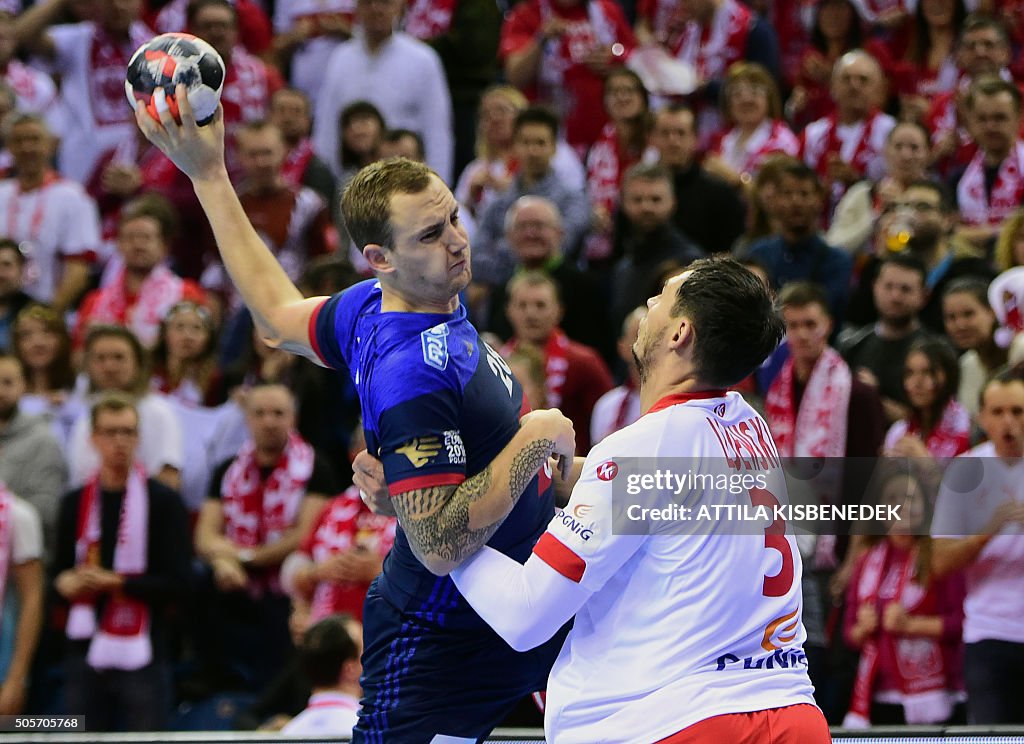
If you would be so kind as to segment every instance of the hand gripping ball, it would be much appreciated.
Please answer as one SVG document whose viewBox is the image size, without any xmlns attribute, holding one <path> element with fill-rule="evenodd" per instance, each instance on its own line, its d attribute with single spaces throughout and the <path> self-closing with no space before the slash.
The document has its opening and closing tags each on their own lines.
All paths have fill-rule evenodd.
<svg viewBox="0 0 1024 744">
<path fill-rule="evenodd" d="M 158 120 L 162 110 L 168 110 L 180 124 L 178 104 L 174 97 L 176 85 L 185 84 L 188 98 L 198 124 L 205 125 L 212 120 L 219 102 L 225 78 L 225 65 L 217 51 L 206 41 L 186 33 L 167 33 L 156 37 L 142 45 L 133 55 L 128 65 L 125 84 L 126 96 L 134 109 L 137 101 L 142 101 L 150 115 Z"/>
</svg>

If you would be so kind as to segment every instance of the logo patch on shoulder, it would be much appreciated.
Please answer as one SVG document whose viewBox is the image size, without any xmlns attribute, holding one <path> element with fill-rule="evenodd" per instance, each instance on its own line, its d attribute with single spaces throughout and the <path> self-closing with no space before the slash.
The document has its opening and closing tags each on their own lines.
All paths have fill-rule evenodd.
<svg viewBox="0 0 1024 744">
<path fill-rule="evenodd" d="M 598 478 L 603 481 L 610 481 L 614 479 L 618 472 L 618 465 L 613 461 L 609 460 L 596 467 L 596 473 Z"/>
<path fill-rule="evenodd" d="M 720 418 L 724 417 L 726 410 L 726 404 L 722 403 L 715 406 L 714 411 L 716 415 Z"/>
<path fill-rule="evenodd" d="M 445 322 L 421 332 L 421 339 L 423 358 L 425 363 L 441 371 L 445 370 L 448 362 L 448 349 L 447 338 L 449 331 Z"/>
<path fill-rule="evenodd" d="M 426 464 L 439 454 L 441 447 L 440 437 L 434 436 L 416 437 L 396 450 L 396 452 L 404 455 L 416 469 L 420 468 Z"/>
</svg>

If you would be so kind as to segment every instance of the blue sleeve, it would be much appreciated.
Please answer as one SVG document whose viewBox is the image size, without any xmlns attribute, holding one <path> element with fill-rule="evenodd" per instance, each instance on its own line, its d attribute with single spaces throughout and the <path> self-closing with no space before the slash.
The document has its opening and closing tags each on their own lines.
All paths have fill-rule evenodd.
<svg viewBox="0 0 1024 744">
<path fill-rule="evenodd" d="M 377 421 L 379 449 L 378 457 L 382 461 L 385 478 L 392 496 L 410 491 L 439 486 L 460 484 L 466 478 L 466 453 L 459 427 L 462 397 L 454 385 L 439 373 L 424 379 L 406 380 L 407 384 L 415 385 L 420 389 L 433 387 L 433 390 L 404 401 L 380 413 Z"/>
<path fill-rule="evenodd" d="M 310 345 L 322 363 L 329 368 L 345 371 L 350 367 L 351 340 L 358 316 L 379 291 L 377 280 L 371 279 L 356 284 L 341 292 L 333 295 L 316 308 L 310 318 L 309 329 L 309 337 Z"/>
</svg>

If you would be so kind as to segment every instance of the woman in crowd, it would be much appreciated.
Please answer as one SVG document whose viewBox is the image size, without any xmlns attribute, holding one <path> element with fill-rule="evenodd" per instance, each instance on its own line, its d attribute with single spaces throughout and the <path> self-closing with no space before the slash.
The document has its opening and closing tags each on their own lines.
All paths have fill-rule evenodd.
<svg viewBox="0 0 1024 744">
<path fill-rule="evenodd" d="M 717 175 L 736 188 L 743 188 L 756 176 L 766 159 L 772 155 L 781 153 L 796 157 L 800 150 L 800 142 L 782 119 L 782 106 L 779 92 L 774 80 L 764 67 L 758 64 L 741 62 L 733 65 L 728 72 L 721 94 L 724 117 L 729 126 L 713 143 L 704 164 L 705 169 Z"/>
<path fill-rule="evenodd" d="M 891 473 L 881 486 L 881 503 L 901 507 L 902 519 L 892 525 L 885 538 L 873 538 L 874 544 L 858 559 L 848 587 L 844 623 L 844 638 L 860 655 L 849 712 L 843 723 L 849 727 L 902 724 L 936 724 L 948 722 L 962 715 L 956 704 L 963 699 L 961 674 L 963 649 L 962 630 L 965 589 L 962 575 L 958 571 L 938 579 L 930 576 L 931 540 L 927 533 L 928 494 L 920 481 L 908 470 Z"/>
<path fill-rule="evenodd" d="M 153 388 L 187 405 L 210 407 L 219 405 L 225 401 L 226 393 L 216 357 L 217 337 L 212 317 L 206 308 L 191 302 L 182 302 L 171 307 L 161 325 L 159 336 L 153 354 Z"/>
<path fill-rule="evenodd" d="M 55 435 L 65 452 L 73 424 L 79 416 L 83 406 L 81 398 L 75 394 L 76 375 L 72 364 L 70 335 L 61 315 L 48 306 L 34 303 L 25 307 L 16 317 L 13 330 L 15 354 L 25 367 L 27 387 L 26 392 L 18 404 L 23 413 L 44 416 L 51 424 Z"/>
<path fill-rule="evenodd" d="M 914 15 L 913 30 L 907 51 L 903 58 L 893 64 L 896 79 L 894 85 L 900 98 L 901 120 L 923 120 L 935 96 L 954 90 L 961 75 L 954 58 L 956 40 L 967 13 L 963 0 L 919 0 Z M 889 53 L 883 44 L 872 44 L 870 52 L 882 55 L 882 65 L 886 66 L 884 59 Z"/>
<path fill-rule="evenodd" d="M 884 152 L 886 175 L 877 182 L 865 180 L 852 185 L 838 203 L 833 220 L 826 237 L 827 243 L 854 253 L 863 252 L 876 232 L 876 225 L 886 205 L 897 197 L 911 184 L 926 178 L 931 149 L 929 134 L 923 126 L 915 122 L 898 122 L 887 136 Z M 898 245 L 896 249 L 902 249 L 906 245 Z"/>
<path fill-rule="evenodd" d="M 970 446 L 971 417 L 956 398 L 959 381 L 959 370 L 954 352 L 945 341 L 937 338 L 927 338 L 914 343 L 907 353 L 904 363 L 904 388 L 910 412 L 907 417 L 894 423 L 887 433 L 883 447 L 885 455 L 918 458 L 951 458 L 966 451 Z"/>
<path fill-rule="evenodd" d="M 786 107 L 787 118 L 795 130 L 800 130 L 809 123 L 830 113 L 833 107 L 830 91 L 830 84 L 833 66 L 842 55 L 862 46 L 863 30 L 857 13 L 849 0 L 823 0 L 815 9 L 811 35 L 811 45 L 805 53 L 800 66 L 800 73 L 793 82 L 794 86 Z"/>
<path fill-rule="evenodd" d="M 592 229 L 585 241 L 585 255 L 590 262 L 606 259 L 611 255 L 614 217 L 619 201 L 622 179 L 627 170 L 640 161 L 646 145 L 650 122 L 649 95 L 639 76 L 628 68 L 618 68 L 609 73 L 604 82 L 604 105 L 609 121 L 588 153 L 586 164 L 587 189 L 592 211 Z"/>
<path fill-rule="evenodd" d="M 994 255 L 994 261 L 996 269 L 1000 273 L 1016 266 L 1024 265 L 1024 209 L 1020 209 L 1004 222 L 997 239 Z"/>
<path fill-rule="evenodd" d="M 338 187 L 343 188 L 359 170 L 379 158 L 382 139 L 386 129 L 386 123 L 378 108 L 368 101 L 355 101 L 344 108 L 340 116 L 341 136 L 339 144 L 342 173 Z"/>
<path fill-rule="evenodd" d="M 988 301 L 988 285 L 984 280 L 970 277 L 966 277 L 950 283 L 943 296 L 943 319 L 947 335 L 962 354 L 959 361 L 959 385 L 956 398 L 972 417 L 978 416 L 980 394 L 985 382 L 992 373 L 1008 362 L 1008 351 L 997 343 L 994 336 L 999 323 Z"/>
</svg>

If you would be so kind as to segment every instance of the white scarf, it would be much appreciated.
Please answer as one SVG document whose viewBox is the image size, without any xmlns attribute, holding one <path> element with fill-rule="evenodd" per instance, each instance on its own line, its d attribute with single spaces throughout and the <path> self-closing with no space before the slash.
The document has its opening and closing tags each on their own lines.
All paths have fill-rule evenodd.
<svg viewBox="0 0 1024 744">
<path fill-rule="evenodd" d="M 150 632 L 150 609 L 145 603 L 129 597 L 119 590 L 109 596 L 101 618 L 97 624 L 95 600 L 77 601 L 72 605 L 66 627 L 67 638 L 78 640 L 91 639 L 87 655 L 89 665 L 97 669 L 138 670 L 152 662 L 153 653 Z M 149 501 L 145 472 L 136 464 L 129 475 L 122 506 L 112 569 L 123 577 L 145 574 L 147 567 Z M 78 533 L 75 547 L 76 565 L 100 565 L 100 490 L 98 473 L 83 489 L 79 508 Z"/>
<path fill-rule="evenodd" d="M 555 98 L 552 94 L 556 92 L 563 96 L 567 93 L 563 90 L 564 74 L 569 68 L 577 63 L 577 50 L 589 49 L 595 45 L 609 47 L 616 41 L 615 26 L 604 10 L 601 0 L 588 0 L 587 4 L 588 24 L 577 21 L 568 21 L 568 31 L 556 39 L 548 40 L 544 45 L 539 81 L 546 98 Z M 542 25 L 555 15 L 549 0 L 540 0 L 539 5 Z"/>
<path fill-rule="evenodd" d="M 734 0 L 726 0 L 716 12 L 707 31 L 695 20 L 688 21 L 677 45 L 674 50 L 676 57 L 691 64 L 697 71 L 701 80 L 705 81 L 721 77 L 731 64 L 742 57 L 752 18 L 751 12 Z"/>
<path fill-rule="evenodd" d="M 799 141 L 789 128 L 781 121 L 764 120 L 744 143 L 740 143 L 740 132 L 738 127 L 733 127 L 722 138 L 717 149 L 718 153 L 725 163 L 737 173 L 755 175 L 766 158 L 772 154 L 781 153 L 796 157 L 800 148 Z"/>
<path fill-rule="evenodd" d="M 125 285 L 125 268 L 121 269 L 111 284 L 101 290 L 99 300 L 87 321 L 122 325 L 130 328 L 145 346 L 150 347 L 156 343 L 160 325 L 168 310 L 182 300 L 184 281 L 166 267 L 157 265 L 142 283 L 133 305 L 129 306 L 129 300 Z"/>
<path fill-rule="evenodd" d="M 984 167 L 984 154 L 980 149 L 970 162 L 957 187 L 957 200 L 962 222 L 972 226 L 1000 224 L 1019 208 L 1024 194 L 1024 142 L 1018 141 L 1000 166 L 999 171 L 990 196 L 986 194 Z"/>
</svg>

